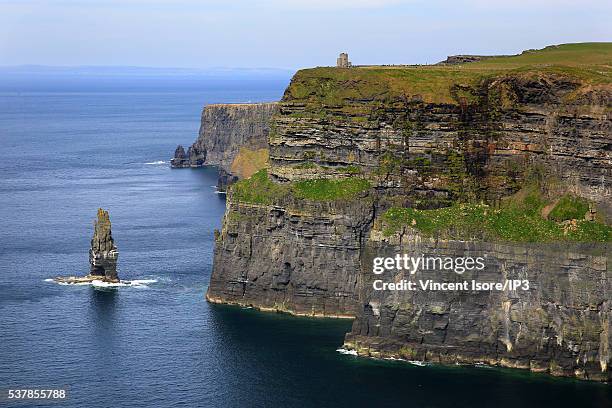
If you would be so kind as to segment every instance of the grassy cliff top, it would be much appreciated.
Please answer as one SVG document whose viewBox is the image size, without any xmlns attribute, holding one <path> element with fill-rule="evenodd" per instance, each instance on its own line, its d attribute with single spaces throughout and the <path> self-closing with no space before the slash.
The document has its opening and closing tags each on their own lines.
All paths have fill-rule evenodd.
<svg viewBox="0 0 612 408">
<path fill-rule="evenodd" d="M 440 103 L 455 103 L 451 91 L 453 85 L 473 87 L 486 78 L 508 75 L 531 75 L 554 74 L 572 77 L 585 84 L 598 85 L 609 85 L 612 72 L 612 43 L 581 43 L 552 46 L 539 50 L 526 51 L 516 56 L 498 57 L 460 65 L 394 66 L 368 66 L 345 69 L 330 67 L 323 67 L 301 70 L 296 73 L 282 100 L 292 102 L 317 103 L 327 105 L 342 105 L 346 100 L 361 101 L 381 101 L 398 96 L 420 96 L 425 102 Z"/>
<path fill-rule="evenodd" d="M 491 58 L 482 61 L 466 64 L 468 68 L 503 68 L 508 69 L 526 66 L 540 66 L 555 65 L 604 69 L 609 75 L 612 68 L 612 43 L 608 42 L 599 42 L 597 43 L 583 43 L 565 44 L 549 46 L 539 50 L 529 50 L 525 51 L 519 55 L 513 56 Z"/>
</svg>

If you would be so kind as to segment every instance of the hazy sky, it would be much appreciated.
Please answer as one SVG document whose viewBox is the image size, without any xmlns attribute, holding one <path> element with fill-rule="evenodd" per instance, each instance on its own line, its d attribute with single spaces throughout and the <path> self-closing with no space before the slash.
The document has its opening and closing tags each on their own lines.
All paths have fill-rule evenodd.
<svg viewBox="0 0 612 408">
<path fill-rule="evenodd" d="M 430 0 L 236 0 L 232 1 L 208 0 L 0 0 L 0 65 L 38 64 L 53 65 L 122 65 L 164 67 L 265 67 L 294 68 L 334 64 L 338 51 L 348 51 L 353 62 L 359 64 L 404 63 L 432 63 L 456 53 L 514 53 L 527 48 L 540 48 L 546 45 L 568 42 L 597 41 L 612 41 L 612 1 L 524 0 L 458 0 L 452 1 Z"/>
</svg>

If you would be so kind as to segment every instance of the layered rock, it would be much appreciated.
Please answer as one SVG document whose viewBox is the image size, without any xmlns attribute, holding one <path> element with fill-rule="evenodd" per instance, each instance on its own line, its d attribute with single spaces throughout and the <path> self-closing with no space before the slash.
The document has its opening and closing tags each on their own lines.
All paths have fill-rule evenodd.
<svg viewBox="0 0 612 408">
<path fill-rule="evenodd" d="M 453 103 L 430 102 L 418 95 L 389 96 L 378 102 L 374 95 L 355 100 L 344 100 L 343 105 L 323 107 L 324 115 L 312 112 L 314 103 L 307 97 L 296 97 L 296 90 L 308 84 L 312 87 L 313 78 L 297 75 L 286 92 L 280 110 L 273 123 L 274 131 L 270 138 L 270 173 L 279 181 L 345 177 L 358 172 L 363 173 L 381 187 L 394 189 L 405 197 L 419 198 L 428 194 L 448 202 L 468 196 L 493 202 L 516 191 L 529 175 L 541 171 L 543 176 L 554 176 L 563 188 L 597 202 L 608 218 L 612 215 L 612 142 L 611 138 L 612 122 L 608 113 L 612 92 L 610 85 L 594 86 L 582 83 L 573 77 L 539 73 L 504 75 L 470 86 L 452 85 L 448 93 Z M 330 83 L 324 77 L 319 82 Z"/>
<path fill-rule="evenodd" d="M 234 181 L 249 176 L 262 167 L 267 161 L 268 138 L 271 117 L 278 111 L 278 103 L 249 103 L 247 104 L 213 104 L 205 106 L 202 112 L 199 135 L 195 143 L 190 147 L 186 154 L 183 147 L 179 145 L 171 162 L 172 167 L 180 168 L 210 165 L 218 166 L 222 173 L 218 183 L 219 187 L 223 190 Z M 263 156 L 262 150 L 265 150 L 265 161 L 256 158 Z M 253 153 L 257 153 L 257 157 L 253 157 Z"/>
<path fill-rule="evenodd" d="M 561 70 L 543 68 L 474 74 L 454 67 L 384 69 L 368 68 L 345 70 L 322 68 L 297 72 L 272 120 L 269 138 L 271 180 L 278 185 L 295 185 L 306 180 L 364 178 L 373 188 L 355 198 L 338 200 L 306 199 L 288 195 L 259 203 L 229 193 L 222 230 L 216 234 L 214 266 L 207 297 L 212 302 L 231 303 L 313 316 L 356 316 L 355 323 L 344 344 L 365 356 L 390 357 L 445 363 L 487 363 L 600 381 L 610 380 L 610 253 L 608 244 L 535 244 L 486 240 L 484 235 L 461 240 L 426 235 L 406 226 L 392 236 L 383 235 L 376 220 L 390 207 L 434 209 L 460 202 L 487 202 L 493 210 L 528 183 L 538 183 L 549 197 L 571 193 L 593 202 L 591 219 L 612 219 L 612 136 L 610 114 L 611 87 L 604 77 L 590 82 Z M 487 254 L 486 270 L 472 277 L 480 281 L 530 280 L 532 289 L 522 292 L 373 292 L 372 257 L 397 253 L 458 256 Z M 465 277 L 436 276 L 442 282 Z M 439 80 L 448 72 L 448 83 L 440 87 Z M 394 274 L 386 279 L 394 282 L 402 277 Z"/>
<path fill-rule="evenodd" d="M 382 358 L 395 358 L 445 364 L 485 364 L 528 369 L 533 371 L 600 381 L 610 381 L 610 318 L 612 314 L 612 267 L 609 247 L 604 244 L 521 244 L 454 241 L 422 237 L 409 227 L 390 237 L 385 237 L 380 230 L 373 229 L 362 253 L 360 296 L 363 305 L 343 346 L 355 350 L 361 355 Z M 483 257 L 485 265 L 484 270 L 465 271 L 461 276 L 451 271 L 420 271 L 413 275 L 396 269 L 377 276 L 372 273 L 372 258 L 394 256 L 399 253 L 414 256 Z M 386 282 L 399 282 L 403 279 L 416 282 L 430 280 L 437 282 L 504 282 L 508 280 L 529 281 L 529 290 L 475 291 L 441 291 L 425 290 L 405 291 L 373 290 L 373 282 L 376 278 Z"/>
<path fill-rule="evenodd" d="M 119 278 L 117 272 L 117 266 L 118 252 L 112 236 L 111 225 L 108 211 L 99 208 L 97 215 L 97 219 L 94 223 L 94 233 L 91 242 L 91 246 L 89 252 L 90 276 L 97 277 L 109 282 L 119 282 Z"/>
<path fill-rule="evenodd" d="M 277 112 L 278 103 L 246 103 L 244 104 L 213 104 L 205 106 L 202 112 L 200 129 L 198 138 L 193 145 L 198 151 L 207 151 L 205 163 L 209 165 L 215 165 L 219 166 L 227 171 L 231 171 L 231 166 L 241 147 L 246 147 L 252 150 L 267 148 L 267 141 L 270 128 L 270 118 Z"/>
<path fill-rule="evenodd" d="M 209 302 L 230 303 L 270 310 L 284 311 L 300 315 L 338 317 L 353 317 L 360 308 L 357 294 L 361 247 L 371 214 L 371 200 L 365 199 L 349 203 L 327 203 L 299 200 L 288 197 L 272 206 L 244 203 L 234 200 L 230 192 L 221 232 L 216 235 L 213 270 L 207 295 Z"/>
</svg>

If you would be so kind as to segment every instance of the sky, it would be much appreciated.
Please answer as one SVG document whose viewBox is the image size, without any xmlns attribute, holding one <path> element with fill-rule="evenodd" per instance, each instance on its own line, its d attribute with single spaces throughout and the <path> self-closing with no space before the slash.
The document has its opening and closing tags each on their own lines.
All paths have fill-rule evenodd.
<svg viewBox="0 0 612 408">
<path fill-rule="evenodd" d="M 63 66 L 121 66 L 205 68 L 217 67 L 294 69 L 306 67 L 334 65 L 338 52 L 347 51 L 353 64 L 396 64 L 435 63 L 452 54 L 511 54 L 527 49 L 568 42 L 612 41 L 612 2 L 588 0 L 577 1 L 561 0 L 404 0 L 92 0 L 0 0 L 0 66 L 29 64 Z"/>
</svg>

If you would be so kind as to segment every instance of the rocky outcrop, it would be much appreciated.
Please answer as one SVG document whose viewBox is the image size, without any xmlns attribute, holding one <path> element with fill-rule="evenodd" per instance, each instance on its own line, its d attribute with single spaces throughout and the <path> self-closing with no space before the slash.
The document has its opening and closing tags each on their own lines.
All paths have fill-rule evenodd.
<svg viewBox="0 0 612 408">
<path fill-rule="evenodd" d="M 239 177 L 228 172 L 222 168 L 219 168 L 218 173 L 218 179 L 216 188 L 220 192 L 226 192 L 229 186 L 239 180 Z"/>
<path fill-rule="evenodd" d="M 476 62 L 492 58 L 499 57 L 507 57 L 507 55 L 503 56 L 502 55 L 496 56 L 474 55 L 453 55 L 447 57 L 446 60 L 439 62 L 438 65 L 458 65 L 467 63 Z"/>
<path fill-rule="evenodd" d="M 231 303 L 254 307 L 264 310 L 278 310 L 300 315 L 338 317 L 353 317 L 360 308 L 357 295 L 361 245 L 371 214 L 371 200 L 367 199 L 350 203 L 332 203 L 310 202 L 289 197 L 273 206 L 241 203 L 234 200 L 230 192 L 222 230 L 216 235 L 213 273 L 207 295 L 209 302 Z"/>
<path fill-rule="evenodd" d="M 206 150 L 201 151 L 193 147 L 194 146 L 189 147 L 186 154 L 183 145 L 178 145 L 175 151 L 174 157 L 171 160 L 171 167 L 177 168 L 199 167 L 203 166 L 206 158 Z"/>
<path fill-rule="evenodd" d="M 201 124 L 198 138 L 193 146 L 199 150 L 207 152 L 206 164 L 219 166 L 227 171 L 231 171 L 231 166 L 241 147 L 245 146 L 253 150 L 261 148 L 267 148 L 267 141 L 270 128 L 270 118 L 277 112 L 278 103 L 250 103 L 246 104 L 217 104 L 207 105 L 202 112 Z"/>
<path fill-rule="evenodd" d="M 335 70 L 326 67 L 297 72 L 272 121 L 269 139 L 269 176 L 276 185 L 291 186 L 328 179 L 366 179 L 373 188 L 350 199 L 300 198 L 289 193 L 257 202 L 229 193 L 222 229 L 216 234 L 213 270 L 207 300 L 313 316 L 355 316 L 355 323 L 344 344 L 364 356 L 398 358 L 439 363 L 480 363 L 522 368 L 598 381 L 610 381 L 610 316 L 610 251 L 607 243 L 556 243 L 497 242 L 476 234 L 463 240 L 427 235 L 407 225 L 391 235 L 384 234 L 378 220 L 391 207 L 434 209 L 460 202 L 489 204 L 492 212 L 528 183 L 538 183 L 549 197 L 570 193 L 591 201 L 595 219 L 612 220 L 612 127 L 609 113 L 612 90 L 604 78 L 591 82 L 555 69 L 526 69 L 466 77 L 465 71 L 452 71 L 447 84 L 440 87 L 442 74 L 457 67 Z M 487 257 L 485 270 L 477 274 L 417 276 L 440 281 L 471 280 L 494 282 L 530 280 L 529 291 L 404 291 L 373 291 L 372 257 L 398 254 Z M 401 281 L 403 274 L 385 275 L 385 281 Z"/>
<path fill-rule="evenodd" d="M 118 252 L 113 239 L 111 229 L 111 224 L 108 211 L 99 208 L 97 215 L 97 219 L 94 223 L 94 232 L 89 253 L 90 272 L 90 276 L 95 277 L 99 277 L 104 280 L 110 282 L 119 282 L 119 278 L 117 272 L 117 264 Z"/>
<path fill-rule="evenodd" d="M 120 283 L 117 271 L 117 267 L 118 251 L 112 236 L 111 225 L 108 211 L 98 208 L 97 218 L 94 222 L 94 233 L 90 243 L 89 257 L 90 271 L 88 275 L 84 276 L 74 276 L 56 277 L 51 280 L 61 284 L 78 284 L 93 283 L 101 281 L 107 283 Z M 124 284 L 131 284 L 129 281 Z"/>
<path fill-rule="evenodd" d="M 211 165 L 218 166 L 223 174 L 218 183 L 222 187 L 244 176 L 238 167 L 243 163 L 236 163 L 236 159 L 240 156 L 241 149 L 248 152 L 257 152 L 265 148 L 267 157 L 267 143 L 271 118 L 278 110 L 278 103 L 250 103 L 246 104 L 213 104 L 205 106 L 202 112 L 200 129 L 198 138 L 185 154 L 184 147 L 179 145 L 171 162 L 172 167 L 180 168 L 185 167 L 199 167 L 205 165 Z M 261 168 L 262 164 L 257 160 L 247 157 L 249 161 L 256 163 Z M 254 172 L 249 170 L 248 175 Z"/>
</svg>

